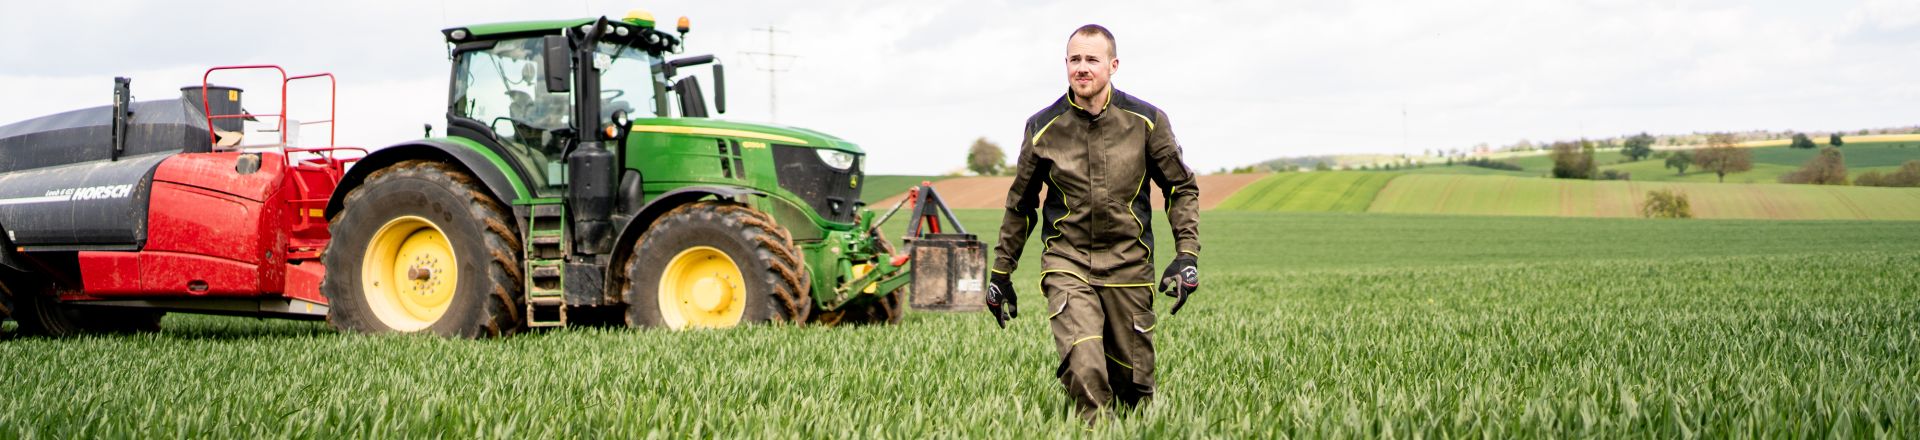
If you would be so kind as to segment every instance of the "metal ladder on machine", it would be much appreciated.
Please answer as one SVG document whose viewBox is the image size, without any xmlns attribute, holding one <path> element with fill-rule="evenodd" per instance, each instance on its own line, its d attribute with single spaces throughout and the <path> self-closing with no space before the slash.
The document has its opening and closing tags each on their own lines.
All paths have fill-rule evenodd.
<svg viewBox="0 0 1920 440">
<path fill-rule="evenodd" d="M 530 206 L 529 231 L 525 241 L 525 285 L 526 323 L 528 327 L 556 327 L 565 325 L 566 321 L 564 276 L 565 258 L 569 247 L 564 233 L 566 222 L 563 205 L 557 203 Z"/>
</svg>

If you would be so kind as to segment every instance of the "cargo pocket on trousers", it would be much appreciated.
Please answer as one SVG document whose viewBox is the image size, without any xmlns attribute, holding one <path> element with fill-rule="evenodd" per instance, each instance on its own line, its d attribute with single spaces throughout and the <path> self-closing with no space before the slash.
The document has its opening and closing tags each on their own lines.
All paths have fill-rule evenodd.
<svg viewBox="0 0 1920 440">
<path fill-rule="evenodd" d="M 1051 331 L 1054 335 L 1058 360 L 1055 377 L 1063 377 L 1068 366 L 1073 347 L 1068 339 L 1064 339 L 1059 335 L 1068 334 L 1062 323 L 1057 320 L 1063 313 L 1071 296 L 1064 291 L 1048 296 L 1047 317 Z"/>
<path fill-rule="evenodd" d="M 1155 356 L 1153 345 L 1152 336 L 1156 326 L 1156 316 L 1150 311 L 1132 314 L 1132 326 L 1138 337 L 1128 339 L 1125 349 L 1132 365 L 1134 383 L 1151 388 L 1154 384 Z"/>
</svg>

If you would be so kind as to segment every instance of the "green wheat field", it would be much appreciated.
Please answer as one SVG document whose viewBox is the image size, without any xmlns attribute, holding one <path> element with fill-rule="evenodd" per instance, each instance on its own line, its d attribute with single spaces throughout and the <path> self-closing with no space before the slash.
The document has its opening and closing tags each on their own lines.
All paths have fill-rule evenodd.
<svg viewBox="0 0 1920 440">
<path fill-rule="evenodd" d="M 1135 438 L 1391 437 L 1395 438 L 1636 437 L 1920 437 L 1920 228 L 1909 222 L 1625 219 L 1210 211 L 1203 213 L 1203 289 L 1179 316 L 1160 315 L 1159 394 L 1151 406 L 1093 428 L 1092 436 Z M 0 344 L 0 438 L 302 437 L 601 438 L 775 437 L 786 438 L 1068 437 L 1084 435 L 1052 375 L 1056 360 L 1042 313 L 1032 250 L 1016 279 L 1029 313 L 1001 331 L 986 314 L 915 313 L 900 326 L 843 328 L 758 327 L 681 333 L 610 328 L 563 329 L 489 341 L 340 335 L 320 323 L 170 315 L 161 333 L 57 340 L 12 337 Z M 965 225 L 991 242 L 999 211 L 961 211 Z M 1162 219 L 1158 241 L 1170 248 Z"/>
</svg>

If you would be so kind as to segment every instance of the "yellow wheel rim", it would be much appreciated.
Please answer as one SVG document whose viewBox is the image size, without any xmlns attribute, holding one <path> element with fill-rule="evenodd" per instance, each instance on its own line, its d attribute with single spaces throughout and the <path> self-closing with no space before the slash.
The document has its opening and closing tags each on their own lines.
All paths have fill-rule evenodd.
<svg viewBox="0 0 1920 440">
<path fill-rule="evenodd" d="M 661 277 L 658 293 L 659 306 L 667 326 L 674 329 L 693 328 L 721 328 L 737 326 L 741 321 L 746 303 L 746 284 L 738 265 L 730 256 L 712 247 L 700 246 L 684 250 L 671 259 Z"/>
<path fill-rule="evenodd" d="M 390 220 L 374 234 L 362 262 L 362 291 L 366 301 L 377 318 L 389 327 L 399 331 L 418 331 L 432 325 L 446 312 L 454 295 L 458 278 L 458 262 L 449 240 L 439 227 L 427 219 L 415 216 L 407 216 Z"/>
</svg>

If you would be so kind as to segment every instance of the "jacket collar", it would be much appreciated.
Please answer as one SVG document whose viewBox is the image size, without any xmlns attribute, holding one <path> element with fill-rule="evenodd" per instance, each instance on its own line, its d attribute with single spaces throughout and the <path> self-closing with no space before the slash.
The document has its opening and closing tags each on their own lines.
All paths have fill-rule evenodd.
<svg viewBox="0 0 1920 440">
<path fill-rule="evenodd" d="M 1080 106 L 1074 100 L 1071 88 L 1068 90 L 1062 99 L 1072 110 L 1072 112 L 1083 118 L 1090 119 L 1097 119 L 1107 114 L 1109 109 L 1113 107 L 1114 101 L 1118 96 L 1114 87 L 1110 84 L 1105 88 L 1106 98 L 1098 115 Z"/>
</svg>

